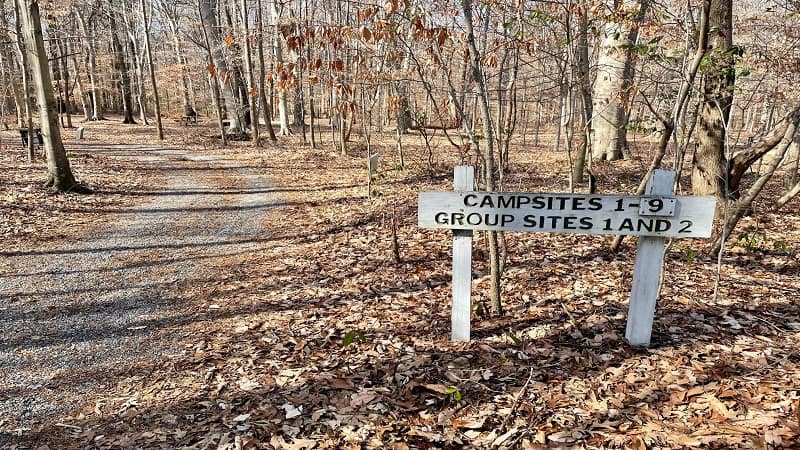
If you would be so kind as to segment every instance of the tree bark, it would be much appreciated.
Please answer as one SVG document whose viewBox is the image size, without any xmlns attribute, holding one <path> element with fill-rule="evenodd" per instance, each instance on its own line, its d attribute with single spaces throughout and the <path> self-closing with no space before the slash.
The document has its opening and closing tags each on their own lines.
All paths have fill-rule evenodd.
<svg viewBox="0 0 800 450">
<path fill-rule="evenodd" d="M 139 110 L 139 114 L 142 124 L 149 125 L 147 117 L 146 98 L 144 75 L 144 62 L 145 58 L 144 51 L 138 40 L 136 33 L 137 25 L 135 14 L 128 9 L 133 8 L 134 4 L 127 2 L 122 2 L 123 12 L 128 39 L 125 48 L 131 52 L 134 61 L 136 93 L 136 100 Z"/>
<path fill-rule="evenodd" d="M 244 38 L 243 53 L 247 84 L 247 94 L 250 106 L 249 111 L 253 144 L 258 146 L 260 142 L 260 133 L 258 121 L 259 117 L 256 99 L 256 95 L 252 95 L 257 92 L 255 84 L 254 71 L 251 56 L 251 51 L 249 23 L 248 17 L 247 4 L 247 0 L 241 0 L 240 5 L 240 11 L 242 23 L 244 30 Z"/>
<path fill-rule="evenodd" d="M 202 25 L 201 30 L 205 44 L 206 55 L 209 69 L 208 78 L 208 82 L 212 95 L 212 102 L 217 114 L 217 121 L 221 139 L 223 146 L 228 144 L 224 124 L 224 119 L 221 102 L 218 78 L 213 68 L 214 62 L 210 37 L 206 27 Z M 202 19 L 202 4 L 198 4 L 199 11 Z"/>
<path fill-rule="evenodd" d="M 23 97 L 15 72 L 15 61 L 12 47 L 4 44 L 0 50 L 0 61 L 3 79 L 3 86 L 9 86 L 12 95 L 16 117 L 16 123 L 18 128 L 22 128 L 24 124 L 24 114 Z M 3 29 L 9 29 L 7 18 L 4 13 L 0 15 L 0 26 Z M 15 3 L 15 17 L 18 17 L 17 9 Z M 19 37 L 19 32 L 16 28 L 15 31 Z M 4 102 L 8 101 L 6 96 Z M 14 48 L 19 49 L 18 45 Z"/>
<path fill-rule="evenodd" d="M 271 1 L 272 8 L 273 30 L 273 51 L 274 61 L 277 67 L 282 66 L 283 62 L 282 46 L 280 40 L 279 24 L 282 6 L 279 6 L 278 0 Z M 290 131 L 288 125 L 287 95 L 286 88 L 279 86 L 278 95 L 278 100 L 279 120 L 280 126 L 279 135 L 289 135 Z"/>
<path fill-rule="evenodd" d="M 800 193 L 800 180 L 798 180 L 797 175 L 798 166 L 800 163 L 799 159 L 794 159 L 791 163 L 791 173 L 787 180 L 789 183 L 789 188 L 776 202 L 775 209 L 778 210 L 781 208 L 793 198 Z M 791 158 L 798 158 L 800 154 L 800 133 L 796 132 L 787 152 Z"/>
<path fill-rule="evenodd" d="M 15 71 L 16 62 L 11 53 L 11 50 L 5 56 L 7 63 L 6 67 L 5 67 L 7 78 L 11 88 L 15 105 L 16 123 L 18 128 L 22 128 L 25 124 L 24 99 L 22 88 L 18 83 L 14 75 Z"/>
<path fill-rule="evenodd" d="M 140 0 L 141 15 L 144 29 L 145 36 L 146 56 L 147 54 L 149 73 L 153 92 L 153 96 L 155 111 L 157 136 L 159 140 L 163 140 L 164 136 L 162 122 L 160 104 L 160 99 L 157 86 L 150 39 L 150 24 L 148 20 L 147 15 L 145 0 Z"/>
<path fill-rule="evenodd" d="M 720 252 L 727 238 L 735 228 L 739 221 L 747 212 L 752 210 L 752 205 L 753 201 L 760 193 L 766 184 L 773 176 L 783 157 L 792 143 L 798 129 L 798 123 L 793 123 L 787 129 L 780 143 L 780 155 L 774 160 L 768 164 L 765 173 L 761 175 L 745 194 L 732 205 L 731 212 L 726 219 L 723 227 L 723 231 L 716 238 L 711 251 L 712 254 Z"/>
<path fill-rule="evenodd" d="M 694 195 L 712 195 L 718 198 L 718 211 L 727 199 L 726 187 L 728 174 L 725 151 L 726 131 L 732 103 L 734 78 L 732 49 L 732 15 L 731 0 L 711 0 L 709 19 L 709 28 L 717 31 L 709 36 L 708 63 L 703 90 L 703 102 L 698 124 L 697 135 L 698 144 L 693 158 L 692 181 L 692 191 Z"/>
<path fill-rule="evenodd" d="M 116 17 L 116 12 L 113 7 L 113 2 L 110 1 L 109 16 L 109 21 L 112 46 L 114 57 L 114 68 L 120 78 L 120 84 L 123 107 L 123 124 L 135 124 L 136 122 L 133 117 L 133 106 L 131 94 L 131 84 L 127 65 L 123 49 L 118 36 L 118 31 Z"/>
<path fill-rule="evenodd" d="M 576 83 L 578 91 L 581 110 L 582 147 L 578 151 L 573 166 L 572 180 L 578 184 L 583 181 L 583 174 L 586 167 L 586 158 L 591 156 L 591 135 L 593 110 L 589 58 L 588 31 L 589 25 L 586 5 L 582 6 L 579 18 L 577 44 L 574 49 L 575 55 L 574 69 L 576 74 Z M 591 163 L 589 168 L 591 176 Z"/>
<path fill-rule="evenodd" d="M 90 91 L 92 110 L 92 114 L 90 120 L 105 120 L 104 115 L 102 102 L 100 98 L 100 89 L 97 75 L 96 52 L 93 33 L 90 33 L 90 29 L 87 25 L 87 21 L 82 12 L 76 10 L 76 16 L 82 32 L 86 41 L 88 71 L 88 75 L 90 83 Z"/>
<path fill-rule="evenodd" d="M 60 40 L 55 40 L 55 44 L 58 51 L 58 59 L 59 63 L 58 68 L 60 77 L 64 87 L 63 92 L 63 98 L 64 114 L 66 121 L 62 126 L 65 128 L 73 128 L 71 114 L 72 116 L 72 102 L 71 100 L 72 90 L 70 86 L 70 75 L 68 65 L 68 51 L 65 43 Z"/>
<path fill-rule="evenodd" d="M 14 81 L 15 75 L 11 73 L 10 66 L 11 60 L 9 53 L 4 49 L 0 49 L 0 82 L 3 86 L 7 86 L 11 92 L 15 110 L 17 122 L 21 121 L 20 120 L 19 108 L 17 106 L 20 102 L 21 95 L 19 94 L 17 85 Z M 5 130 L 9 129 L 8 124 L 5 119 L 9 106 L 9 101 L 8 96 L 3 96 L 2 102 L 0 105 L 0 116 L 2 116 L 3 126 Z"/>
<path fill-rule="evenodd" d="M 76 182 L 71 171 L 69 162 L 61 138 L 58 122 L 57 108 L 48 65 L 48 59 L 44 47 L 38 2 L 34 0 L 15 0 L 19 9 L 24 39 L 28 53 L 35 86 L 40 115 L 41 129 L 47 155 L 48 177 L 46 185 L 57 191 L 72 191 L 80 188 Z M 30 136 L 31 141 L 35 136 Z"/>
<path fill-rule="evenodd" d="M 172 47 L 177 64 L 180 66 L 180 97 L 184 115 L 188 116 L 197 115 L 192 103 L 190 93 L 190 84 L 187 73 L 187 65 L 180 40 L 179 12 L 177 8 L 171 0 L 160 0 L 160 9 L 167 20 L 166 21 L 171 33 L 172 43 Z"/>
<path fill-rule="evenodd" d="M 267 99 L 265 84 L 266 84 L 266 72 L 264 58 L 264 49 L 263 42 L 264 38 L 263 27 L 263 9 L 261 1 L 257 0 L 256 26 L 258 33 L 257 50 L 258 54 L 259 74 L 258 84 L 261 115 L 264 119 L 269 137 L 272 142 L 276 142 L 277 140 L 274 129 L 272 125 L 272 104 Z"/>
<path fill-rule="evenodd" d="M 637 38 L 639 25 L 643 19 L 649 0 L 622 0 L 618 9 L 619 17 L 608 23 L 603 28 L 604 37 L 600 45 L 597 76 L 594 86 L 593 99 L 593 109 L 595 114 L 593 122 L 592 144 L 593 158 L 600 160 L 617 160 L 623 158 L 623 151 L 626 145 L 627 107 L 630 87 L 635 73 L 635 64 L 632 52 L 624 47 L 634 44 Z"/>
<path fill-rule="evenodd" d="M 800 104 L 792 112 L 776 124 L 774 128 L 755 144 L 748 148 L 733 155 L 729 164 L 730 168 L 729 181 L 729 190 L 733 193 L 738 193 L 740 189 L 741 180 L 746 171 L 757 161 L 765 155 L 776 148 L 784 138 L 788 129 L 800 123 Z"/>
<path fill-rule="evenodd" d="M 74 74 L 75 78 L 76 86 L 78 90 L 78 96 L 80 100 L 84 118 L 84 122 L 91 120 L 91 112 L 89 106 L 89 101 L 87 101 L 87 96 L 84 87 L 83 81 L 80 74 L 80 66 L 78 62 L 77 57 L 73 56 L 69 59 L 71 59 L 73 67 L 75 71 Z M 68 54 L 70 48 L 67 43 L 66 49 Z"/>
<path fill-rule="evenodd" d="M 221 87 L 221 93 L 225 106 L 227 118 L 229 122 L 227 133 L 238 133 L 242 132 L 242 127 L 236 95 L 234 71 L 230 70 L 221 46 L 223 42 L 217 17 L 215 0 L 199 0 L 202 25 L 208 37 L 208 43 L 214 67 L 212 75 L 217 78 Z"/>
<path fill-rule="evenodd" d="M 34 134 L 32 114 L 32 107 L 30 95 L 31 90 L 28 72 L 31 65 L 30 57 L 32 53 L 29 48 L 35 40 L 26 37 L 25 39 L 18 39 L 17 46 L 22 74 L 23 98 L 25 117 L 25 125 L 27 129 L 28 136 L 27 145 L 28 160 L 32 162 L 35 158 L 34 145 Z M 23 32 L 27 32 L 31 30 L 23 30 L 23 25 L 28 14 L 24 3 L 20 3 L 15 0 L 16 32 L 18 37 L 23 37 Z"/>
<path fill-rule="evenodd" d="M 703 0 L 700 9 L 700 20 L 697 32 L 697 46 L 692 59 L 687 67 L 676 99 L 669 117 L 663 117 L 659 114 L 658 109 L 653 107 L 648 103 L 652 113 L 657 117 L 663 128 L 662 133 L 657 150 L 645 175 L 637 188 L 636 195 L 644 195 L 647 183 L 655 170 L 659 168 L 666 153 L 668 145 L 675 131 L 675 126 L 685 114 L 685 109 L 700 66 L 707 53 L 707 44 L 710 30 L 709 25 L 709 13 L 711 0 Z M 625 235 L 618 235 L 614 239 L 610 248 L 614 253 L 618 250 Z M 675 164 L 679 168 L 683 157 L 679 156 Z M 675 171 L 680 174 L 680 169 Z"/>
<path fill-rule="evenodd" d="M 485 179 L 487 191 L 495 191 L 494 134 L 488 96 L 486 90 L 485 81 L 481 64 L 481 56 L 478 51 L 475 40 L 472 13 L 472 0 L 462 0 L 462 11 L 464 15 L 464 21 L 466 36 L 466 40 L 470 56 L 470 65 L 477 92 L 477 98 L 482 116 L 485 150 L 484 154 L 486 174 Z M 488 231 L 490 253 L 489 258 L 491 287 L 490 288 L 490 296 L 493 309 L 496 314 L 503 315 L 503 310 L 501 296 L 501 281 L 498 235 L 497 231 Z M 479 150 L 477 139 L 472 143 Z"/>
</svg>

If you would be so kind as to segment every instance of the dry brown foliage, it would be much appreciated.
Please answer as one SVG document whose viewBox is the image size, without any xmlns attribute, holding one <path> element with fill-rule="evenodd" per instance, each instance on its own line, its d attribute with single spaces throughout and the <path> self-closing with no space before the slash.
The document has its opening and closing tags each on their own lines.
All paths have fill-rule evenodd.
<svg viewBox="0 0 800 450">
<path fill-rule="evenodd" d="M 408 136 L 409 168 L 396 171 L 392 141 L 377 143 L 384 157 L 374 187 L 378 196 L 367 200 L 364 154 L 343 158 L 334 150 L 303 147 L 296 135 L 259 149 L 241 141 L 221 150 L 208 123 L 195 128 L 169 127 L 167 145 L 224 154 L 256 167 L 273 181 L 275 206 L 252 253 L 204 260 L 217 277 L 206 285 L 176 285 L 177 294 L 185 303 L 186 324 L 157 332 L 186 335 L 172 357 L 157 366 L 130 365 L 109 376 L 106 391 L 92 394 L 67 417 L 55 418 L 24 434 L 19 448 L 198 448 L 241 449 L 272 448 L 798 448 L 800 427 L 800 321 L 798 257 L 800 212 L 796 203 L 779 215 L 758 206 L 759 218 L 744 224 L 723 261 L 721 297 L 712 302 L 715 261 L 702 255 L 706 241 L 676 241 L 669 250 L 651 350 L 629 348 L 623 338 L 633 259 L 632 243 L 617 254 L 607 252 L 609 238 L 583 235 L 508 234 L 510 258 L 504 281 L 505 317 L 474 316 L 472 343 L 449 343 L 450 233 L 416 228 L 416 192 L 423 190 L 450 190 L 451 166 L 460 162 L 458 152 L 442 144 L 436 151 L 435 173 L 427 173 L 425 152 L 416 136 Z M 11 133 L 4 133 L 0 162 L 0 231 L 4 249 L 25 248 L 46 240 L 76 239 L 109 221 L 108 206 L 143 201 L 135 193 L 159 188 L 159 177 L 125 161 L 103 157 L 84 147 L 71 155 L 77 179 L 96 191 L 94 195 L 53 195 L 41 188 L 43 163 L 27 164 Z M 565 155 L 517 143 L 506 190 L 555 192 L 567 189 Z M 648 161 L 646 144 L 638 152 L 642 159 L 595 166 L 603 192 L 631 192 Z M 105 122 L 86 125 L 90 143 L 155 143 L 152 130 Z M 478 236 L 473 293 L 480 304 L 488 293 L 487 269 L 479 259 L 484 241 Z M 392 257 L 391 214 L 397 215 L 401 262 Z"/>
</svg>

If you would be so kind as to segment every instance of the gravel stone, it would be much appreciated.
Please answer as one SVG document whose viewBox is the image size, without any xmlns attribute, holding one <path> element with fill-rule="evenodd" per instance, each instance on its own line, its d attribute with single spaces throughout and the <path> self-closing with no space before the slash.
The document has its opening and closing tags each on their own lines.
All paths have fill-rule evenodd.
<svg viewBox="0 0 800 450">
<path fill-rule="evenodd" d="M 214 275 L 201 267 L 203 259 L 255 249 L 254 239 L 261 238 L 260 220 L 271 208 L 268 182 L 252 169 L 221 156 L 193 154 L 185 151 L 131 146 L 112 146 L 94 151 L 168 170 L 164 189 L 143 204 L 114 211 L 107 226 L 78 241 L 2 254 L 0 269 L 0 446 L 14 442 L 36 425 L 54 419 L 82 406 L 79 401 L 101 393 L 115 371 L 138 361 L 158 362 L 164 355 L 174 352 L 181 337 L 169 328 L 192 320 L 192 314 L 176 299 L 176 287 L 210 282 Z"/>
</svg>

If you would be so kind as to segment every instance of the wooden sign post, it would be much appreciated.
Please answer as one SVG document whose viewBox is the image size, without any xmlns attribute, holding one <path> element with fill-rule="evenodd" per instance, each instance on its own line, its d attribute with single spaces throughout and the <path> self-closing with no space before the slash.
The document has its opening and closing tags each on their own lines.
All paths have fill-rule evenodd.
<svg viewBox="0 0 800 450">
<path fill-rule="evenodd" d="M 629 344 L 635 346 L 649 346 L 659 286 L 661 278 L 666 241 L 665 237 L 651 236 L 640 236 L 637 245 L 634 267 L 634 273 L 629 304 L 625 337 Z M 656 170 L 646 186 L 645 194 L 654 195 L 669 195 L 674 193 L 673 187 L 676 173 L 670 170 Z"/>
<path fill-rule="evenodd" d="M 451 340 L 456 341 L 470 341 L 471 292 L 472 269 L 471 264 L 473 230 L 453 229 L 452 305 L 451 312 Z M 474 183 L 474 166 L 456 166 L 454 170 L 454 190 L 459 191 L 472 191 Z"/>
<path fill-rule="evenodd" d="M 373 174 L 377 173 L 379 157 L 380 155 L 377 153 L 370 155 L 368 159 L 368 168 L 370 176 L 375 175 Z"/>
<path fill-rule="evenodd" d="M 470 340 L 471 248 L 472 230 L 517 231 L 562 233 L 640 235 L 634 271 L 634 277 L 625 338 L 632 346 L 649 346 L 666 238 L 710 237 L 716 199 L 712 197 L 673 196 L 674 171 L 656 170 L 647 185 L 646 196 L 576 194 L 560 194 L 471 191 L 474 181 L 474 168 L 467 166 L 457 166 L 454 171 L 455 190 L 451 192 L 424 192 L 419 194 L 419 208 L 418 223 L 420 227 L 453 229 L 453 284 L 452 337 L 453 341 Z"/>
</svg>

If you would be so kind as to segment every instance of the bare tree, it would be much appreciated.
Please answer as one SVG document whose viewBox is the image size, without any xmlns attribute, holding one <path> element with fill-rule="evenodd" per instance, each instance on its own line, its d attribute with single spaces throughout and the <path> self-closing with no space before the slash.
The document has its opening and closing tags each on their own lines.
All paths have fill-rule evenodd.
<svg viewBox="0 0 800 450">
<path fill-rule="evenodd" d="M 270 139 L 273 142 L 277 141 L 274 129 L 272 125 L 272 101 L 267 99 L 265 86 L 266 82 L 266 71 L 264 59 L 264 45 L 263 18 L 264 14 L 261 0 L 256 0 L 257 5 L 256 20 L 255 25 L 258 33 L 257 46 L 257 56 L 259 66 L 258 85 L 259 93 L 258 91 L 259 100 L 261 105 L 260 109 L 265 122 Z"/>
<path fill-rule="evenodd" d="M 28 73 L 30 64 L 29 52 L 25 45 L 31 45 L 32 40 L 28 39 L 22 40 L 23 31 L 22 26 L 25 12 L 20 4 L 15 0 L 16 29 L 17 39 L 17 47 L 22 75 L 24 115 L 28 136 L 27 144 L 28 160 L 33 161 L 35 157 L 34 146 L 34 134 L 31 99 L 30 98 L 30 82 Z"/>
<path fill-rule="evenodd" d="M 57 191 L 84 191 L 76 182 L 71 171 L 69 162 L 61 138 L 58 122 L 57 104 L 54 96 L 47 55 L 44 48 L 38 0 L 16 0 L 22 27 L 23 35 L 31 66 L 39 108 L 42 134 L 44 139 L 47 157 L 48 175 L 46 185 Z"/>
<path fill-rule="evenodd" d="M 202 26 L 208 38 L 208 43 L 213 65 L 212 68 L 213 74 L 219 81 L 227 119 L 229 123 L 227 133 L 242 133 L 241 109 L 236 96 L 236 78 L 234 71 L 230 68 L 223 49 L 224 40 L 221 35 L 219 22 L 217 16 L 216 0 L 199 0 Z"/>
<path fill-rule="evenodd" d="M 150 27 L 151 23 L 148 19 L 147 10 L 145 0 L 140 0 L 141 17 L 145 33 L 145 41 L 148 63 L 150 79 L 153 92 L 153 96 L 156 120 L 156 127 L 158 139 L 163 140 L 164 136 L 161 116 L 160 101 L 157 85 L 153 60 L 150 35 Z"/>
<path fill-rule="evenodd" d="M 277 0 L 271 2 L 272 9 L 273 33 L 273 56 L 277 71 L 283 72 L 283 53 L 279 27 L 283 9 L 283 5 Z M 290 131 L 288 125 L 288 117 L 287 90 L 285 86 L 278 86 L 278 106 L 280 129 L 278 135 L 289 135 Z"/>
<path fill-rule="evenodd" d="M 114 68 L 119 76 L 121 93 L 123 108 L 123 123 L 128 124 L 134 124 L 136 123 L 133 117 L 133 104 L 131 94 L 131 83 L 127 64 L 125 60 L 125 54 L 118 35 L 117 21 L 116 17 L 118 13 L 113 7 L 111 0 L 110 7 L 108 12 L 112 47 L 114 58 Z"/>
<path fill-rule="evenodd" d="M 96 9 L 93 5 L 87 15 L 87 12 L 77 7 L 74 12 L 78 21 L 85 42 L 84 46 L 87 52 L 87 58 L 88 74 L 90 85 L 90 93 L 92 110 L 91 120 L 105 120 L 102 101 L 100 97 L 100 89 L 98 77 L 98 70 L 96 60 L 96 53 L 94 31 L 94 26 L 89 26 L 96 14 Z"/>
<path fill-rule="evenodd" d="M 187 72 L 187 62 L 180 39 L 181 32 L 180 21 L 181 15 L 179 11 L 179 4 L 168 0 L 160 0 L 160 11 L 165 18 L 171 34 L 172 42 L 172 48 L 177 63 L 180 67 L 180 93 L 184 115 L 190 116 L 196 113 L 190 98 L 190 84 Z"/>
<path fill-rule="evenodd" d="M 476 88 L 479 107 L 483 120 L 483 131 L 485 135 L 484 146 L 485 173 L 486 191 L 495 191 L 495 179 L 494 130 L 488 95 L 486 89 L 483 72 L 481 65 L 481 55 L 478 51 L 475 40 L 471 0 L 462 0 L 462 11 L 464 15 L 464 24 L 466 35 L 466 41 L 470 56 L 470 65 Z M 490 256 L 489 254 L 491 286 L 490 293 L 493 308 L 496 314 L 502 314 L 500 260 L 497 231 L 488 231 Z M 473 138 L 473 145 L 479 150 L 479 142 Z"/>
<path fill-rule="evenodd" d="M 246 94 L 249 99 L 249 111 L 253 143 L 258 146 L 260 140 L 258 119 L 259 119 L 258 109 L 255 102 L 257 90 L 255 84 L 254 70 L 251 58 L 251 43 L 247 4 L 247 0 L 240 0 L 240 18 L 243 28 L 243 44 L 242 48 L 245 74 L 246 74 L 247 90 Z"/>
</svg>

